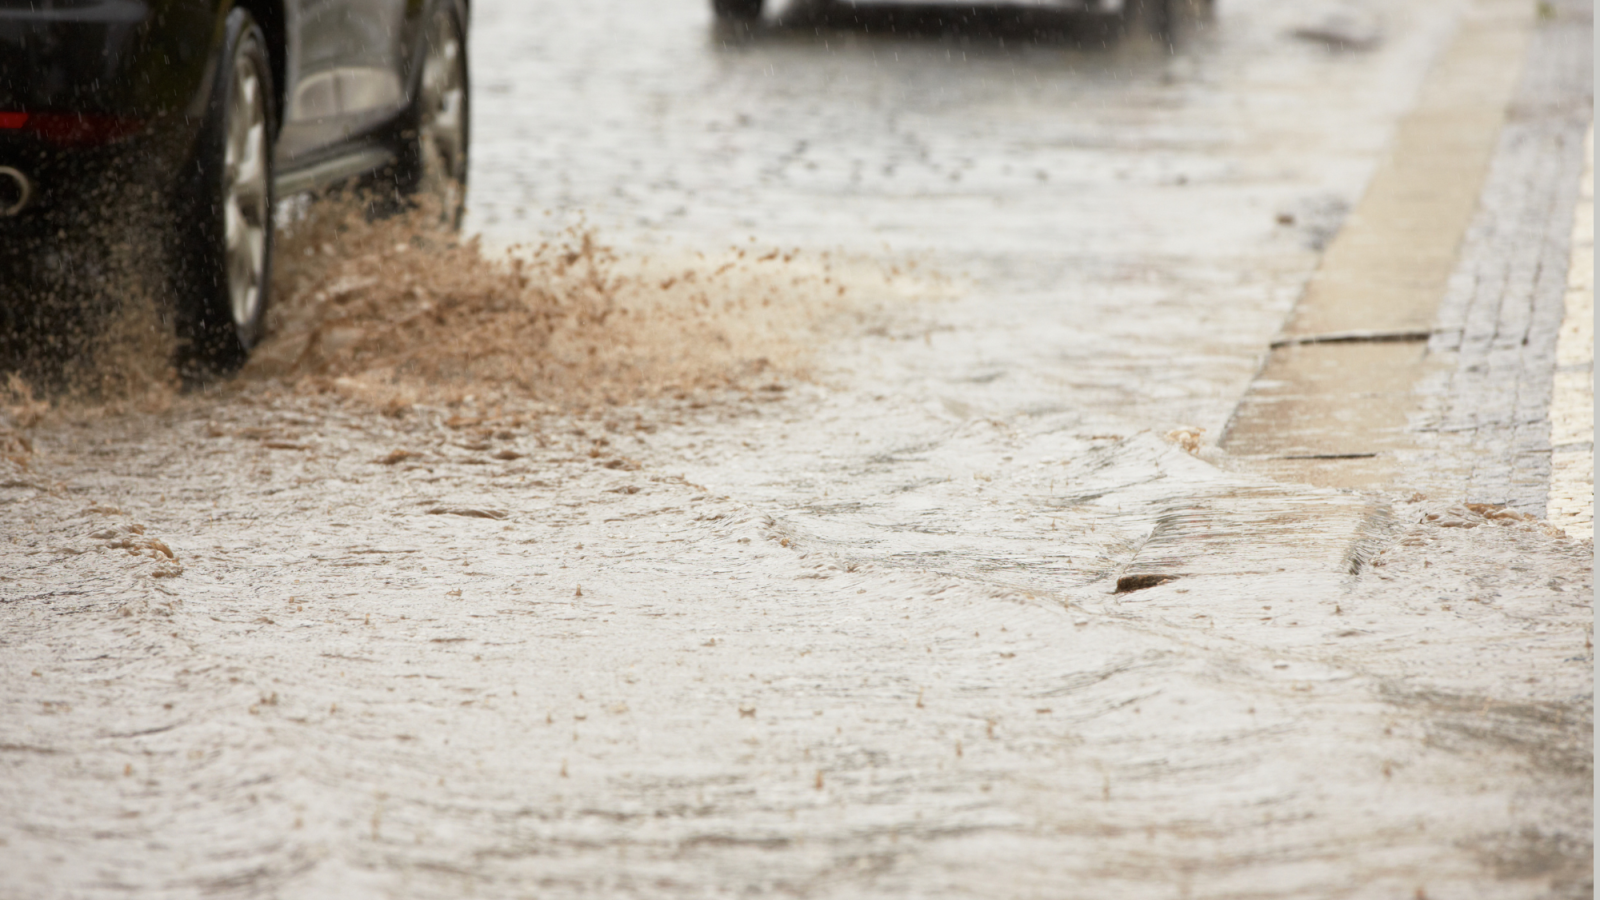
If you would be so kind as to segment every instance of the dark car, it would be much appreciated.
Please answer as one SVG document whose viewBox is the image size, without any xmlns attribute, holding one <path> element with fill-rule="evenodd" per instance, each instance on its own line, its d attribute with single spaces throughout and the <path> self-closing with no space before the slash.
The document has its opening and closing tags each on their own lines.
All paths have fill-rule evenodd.
<svg viewBox="0 0 1600 900">
<path fill-rule="evenodd" d="M 804 0 L 793 5 L 806 8 L 813 17 L 845 23 L 859 22 L 855 14 L 863 8 L 880 10 L 902 8 L 926 13 L 948 7 L 952 13 L 975 12 L 981 8 L 1004 9 L 1014 12 L 1037 11 L 1072 14 L 1099 26 L 1097 32 L 1119 34 L 1128 31 L 1137 20 L 1143 19 L 1153 33 L 1164 35 L 1171 24 L 1172 0 L 1003 0 L 999 2 L 975 3 L 970 0 L 861 0 Z M 747 27 L 759 20 L 768 4 L 767 0 L 710 0 L 714 16 L 721 24 Z M 1201 5 L 1209 7 L 1211 0 L 1201 0 Z"/>
<path fill-rule="evenodd" d="M 469 128 L 467 49 L 468 0 L 0 0 L 0 283 L 98 263 L 74 255 L 82 245 L 128 247 L 164 272 L 164 295 L 188 364 L 221 373 L 238 366 L 261 335 L 268 298 L 275 210 L 279 198 L 358 180 L 406 204 L 429 198 L 448 228 L 458 226 L 464 202 Z M 0 290 L 0 327 L 16 329 L 28 319 L 27 298 Z"/>
<path fill-rule="evenodd" d="M 1122 15 L 1131 13 L 1135 0 L 1011 0 L 1011 6 L 1038 6 L 1070 9 L 1091 13 L 1102 12 Z M 752 21 L 759 18 L 767 4 L 765 0 L 711 0 L 712 10 L 718 19 L 729 21 Z M 816 10 L 826 10 L 832 7 L 845 5 L 846 0 L 811 0 L 809 6 Z M 916 0 L 918 6 L 938 6 L 938 1 Z M 975 8 L 974 4 L 960 0 L 949 5 Z M 887 5 L 896 5 L 894 0 L 888 0 Z"/>
</svg>

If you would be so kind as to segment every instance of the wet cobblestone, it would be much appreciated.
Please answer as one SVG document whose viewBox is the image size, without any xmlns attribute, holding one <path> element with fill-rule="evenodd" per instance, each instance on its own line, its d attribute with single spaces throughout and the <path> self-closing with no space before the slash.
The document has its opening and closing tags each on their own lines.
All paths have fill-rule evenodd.
<svg viewBox="0 0 1600 900">
<path fill-rule="evenodd" d="M 1500 137 L 1479 210 L 1466 238 L 1430 343 L 1430 353 L 1454 355 L 1454 370 L 1422 387 L 1430 406 L 1418 430 L 1439 435 L 1446 450 L 1442 468 L 1459 471 L 1457 491 L 1469 501 L 1505 505 L 1539 517 L 1545 514 L 1551 473 L 1550 406 L 1558 335 L 1563 315 L 1576 188 L 1583 171 L 1584 138 L 1592 117 L 1592 6 L 1568 1 L 1549 5 L 1550 14 L 1540 19 L 1512 110 Z"/>
</svg>

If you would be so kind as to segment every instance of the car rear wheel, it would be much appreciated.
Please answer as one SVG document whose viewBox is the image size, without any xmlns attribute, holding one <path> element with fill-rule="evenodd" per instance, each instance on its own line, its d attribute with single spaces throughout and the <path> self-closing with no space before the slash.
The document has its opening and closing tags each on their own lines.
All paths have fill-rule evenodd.
<svg viewBox="0 0 1600 900">
<path fill-rule="evenodd" d="M 226 19 L 224 43 L 206 119 L 199 138 L 187 197 L 179 202 L 178 254 L 183 263 L 178 272 L 180 361 L 187 375 L 226 374 L 239 368 L 262 335 L 268 302 L 273 233 L 272 142 L 276 124 L 271 70 L 263 31 L 247 10 L 235 8 Z"/>
<path fill-rule="evenodd" d="M 764 4 L 762 0 L 712 0 L 713 13 L 719 21 L 735 23 L 748 23 L 759 19 Z"/>
</svg>

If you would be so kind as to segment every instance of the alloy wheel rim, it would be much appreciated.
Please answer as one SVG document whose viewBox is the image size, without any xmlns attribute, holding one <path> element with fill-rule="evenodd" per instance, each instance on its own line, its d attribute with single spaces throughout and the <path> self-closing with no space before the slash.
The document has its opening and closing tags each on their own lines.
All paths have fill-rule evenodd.
<svg viewBox="0 0 1600 900">
<path fill-rule="evenodd" d="M 421 171 L 420 194 L 438 204 L 440 219 L 453 225 L 464 198 L 466 127 L 466 88 L 462 44 L 452 15 L 442 10 L 434 16 L 420 83 L 420 113 L 418 127 Z"/>
<path fill-rule="evenodd" d="M 262 306 L 269 201 L 267 155 L 265 88 L 256 64 L 248 53 L 241 52 L 235 56 L 233 77 L 226 111 L 223 185 L 225 254 L 231 312 L 236 326 L 243 327 L 255 321 Z"/>
</svg>

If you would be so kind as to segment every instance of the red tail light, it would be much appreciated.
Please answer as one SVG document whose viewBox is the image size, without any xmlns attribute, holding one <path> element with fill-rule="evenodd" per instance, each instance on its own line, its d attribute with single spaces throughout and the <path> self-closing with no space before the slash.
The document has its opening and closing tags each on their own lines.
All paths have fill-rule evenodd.
<svg viewBox="0 0 1600 900">
<path fill-rule="evenodd" d="M 142 130 L 144 123 L 140 120 L 117 116 L 98 114 L 60 113 L 36 113 L 31 115 L 26 126 L 52 144 L 65 147 L 80 147 L 111 143 L 133 135 Z"/>
<path fill-rule="evenodd" d="M 93 113 L 31 112 L 0 112 L 0 130 L 26 130 L 57 146 L 64 147 L 84 147 L 111 143 L 135 135 L 143 129 L 145 124 L 143 120 L 128 117 Z"/>
</svg>

